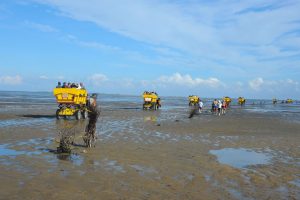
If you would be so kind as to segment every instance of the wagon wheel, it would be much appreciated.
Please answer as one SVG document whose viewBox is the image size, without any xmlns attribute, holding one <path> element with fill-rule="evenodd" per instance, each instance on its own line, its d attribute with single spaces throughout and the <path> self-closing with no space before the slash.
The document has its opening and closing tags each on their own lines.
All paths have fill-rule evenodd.
<svg viewBox="0 0 300 200">
<path fill-rule="evenodd" d="M 56 114 L 56 119 L 58 120 L 62 118 L 63 117 L 59 115 L 60 109 L 57 109 Z"/>
<path fill-rule="evenodd" d="M 81 114 L 83 119 L 87 119 L 88 117 L 88 111 L 86 109 L 82 111 Z"/>
<path fill-rule="evenodd" d="M 80 110 L 78 110 L 75 112 L 75 116 L 76 120 L 80 120 L 81 118 L 81 114 Z"/>
<path fill-rule="evenodd" d="M 157 110 L 157 106 L 155 102 L 153 105 L 154 110 Z"/>
</svg>

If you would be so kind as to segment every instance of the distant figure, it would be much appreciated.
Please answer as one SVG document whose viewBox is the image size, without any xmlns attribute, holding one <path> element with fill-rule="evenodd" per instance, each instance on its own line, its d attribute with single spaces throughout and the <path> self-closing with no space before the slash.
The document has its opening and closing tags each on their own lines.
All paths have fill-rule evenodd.
<svg viewBox="0 0 300 200">
<path fill-rule="evenodd" d="M 85 89 L 85 88 L 82 82 L 80 82 L 78 89 Z"/>
<path fill-rule="evenodd" d="M 222 113 L 220 114 L 225 114 L 226 113 L 227 105 L 226 101 L 223 101 L 222 104 Z"/>
<path fill-rule="evenodd" d="M 200 98 L 199 105 L 199 113 L 202 113 L 202 110 L 204 105 L 201 99 Z"/>
<path fill-rule="evenodd" d="M 74 83 L 73 82 L 70 86 L 70 88 L 77 88 L 78 86 Z"/>
<path fill-rule="evenodd" d="M 63 82 L 62 88 L 67 88 L 68 87 L 66 82 Z"/>
<path fill-rule="evenodd" d="M 217 99 L 215 99 L 212 104 L 213 113 L 217 114 L 218 104 L 218 103 Z"/>
<path fill-rule="evenodd" d="M 220 116 L 221 115 L 222 103 L 219 99 L 217 104 L 218 110 L 218 115 Z"/>
<path fill-rule="evenodd" d="M 159 97 L 156 102 L 157 104 L 157 108 L 160 108 L 161 106 L 161 99 Z"/>
<path fill-rule="evenodd" d="M 211 105 L 211 112 L 214 113 L 215 111 L 215 107 L 214 100 Z"/>
<path fill-rule="evenodd" d="M 57 86 L 55 87 L 58 88 L 62 88 L 61 82 L 58 82 Z"/>
</svg>

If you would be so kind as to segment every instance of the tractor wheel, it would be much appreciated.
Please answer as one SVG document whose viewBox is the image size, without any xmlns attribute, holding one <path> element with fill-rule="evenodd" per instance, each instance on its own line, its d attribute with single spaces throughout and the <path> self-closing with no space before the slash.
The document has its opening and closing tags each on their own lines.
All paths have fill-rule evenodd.
<svg viewBox="0 0 300 200">
<path fill-rule="evenodd" d="M 59 115 L 60 109 L 57 109 L 56 114 L 56 119 L 58 120 L 62 118 L 63 117 Z"/>
<path fill-rule="evenodd" d="M 157 104 L 155 102 L 153 105 L 153 109 L 156 110 L 157 110 Z"/>
<path fill-rule="evenodd" d="M 88 111 L 87 110 L 83 110 L 81 113 L 83 119 L 87 119 L 88 117 Z"/>
<path fill-rule="evenodd" d="M 81 114 L 80 110 L 78 110 L 75 112 L 75 116 L 76 120 L 80 120 L 81 118 Z"/>
</svg>

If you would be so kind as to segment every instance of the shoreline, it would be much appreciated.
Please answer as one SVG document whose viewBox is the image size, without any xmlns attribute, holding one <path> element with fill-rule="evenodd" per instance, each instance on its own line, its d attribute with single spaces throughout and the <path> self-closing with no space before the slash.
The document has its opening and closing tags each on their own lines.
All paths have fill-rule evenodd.
<svg viewBox="0 0 300 200">
<path fill-rule="evenodd" d="M 8 111 L 1 112 L 0 135 L 0 175 L 3 185 L 0 189 L 2 198 L 11 199 L 34 199 L 38 198 L 57 199 L 175 199 L 199 199 L 199 195 L 205 199 L 245 199 L 249 198 L 258 199 L 296 199 L 300 197 L 299 180 L 300 155 L 299 151 L 300 131 L 300 123 L 286 120 L 279 115 L 260 113 L 253 113 L 237 108 L 232 108 L 225 116 L 218 116 L 207 113 L 196 115 L 192 118 L 188 119 L 189 109 L 175 109 L 156 111 L 143 111 L 139 109 L 118 109 L 119 104 L 108 104 L 101 111 L 100 117 L 97 123 L 97 133 L 98 139 L 95 148 L 86 149 L 83 145 L 82 136 L 86 124 L 84 120 L 77 121 L 73 119 L 57 121 L 54 115 L 52 106 L 47 109 L 36 110 L 32 108 L 17 109 L 13 114 Z M 62 157 L 53 153 L 58 144 L 59 138 L 58 132 L 66 127 L 76 127 L 75 145 L 70 157 Z M 251 165 L 239 167 L 241 163 L 230 164 L 230 158 L 233 152 L 240 156 L 246 154 Z M 255 163 L 254 156 L 265 158 L 269 162 Z M 220 157 L 212 152 L 220 153 Z M 226 155 L 227 150 L 230 154 Z"/>
</svg>

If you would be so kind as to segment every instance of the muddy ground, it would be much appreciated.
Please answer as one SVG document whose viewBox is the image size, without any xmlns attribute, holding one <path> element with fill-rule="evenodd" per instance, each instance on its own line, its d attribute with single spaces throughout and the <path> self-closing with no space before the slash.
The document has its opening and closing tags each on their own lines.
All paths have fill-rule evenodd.
<svg viewBox="0 0 300 200">
<path fill-rule="evenodd" d="M 31 107 L 11 113 L 2 110 L 0 117 L 0 176 L 1 180 L 0 199 L 156 199 L 300 199 L 300 123 L 296 121 L 289 121 L 277 116 L 260 113 L 247 113 L 240 109 L 232 109 L 224 116 L 213 115 L 206 111 L 189 119 L 187 110 L 142 111 L 141 109 L 102 109 L 97 126 L 98 139 L 95 148 L 88 149 L 84 147 L 82 137 L 86 121 L 70 119 L 56 121 L 52 108 L 47 110 L 37 110 Z M 59 140 L 58 132 L 67 127 L 76 128 L 75 143 L 71 155 L 61 155 L 53 152 L 57 148 Z"/>
</svg>

